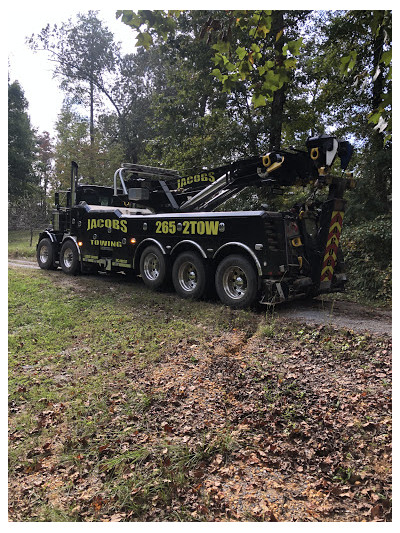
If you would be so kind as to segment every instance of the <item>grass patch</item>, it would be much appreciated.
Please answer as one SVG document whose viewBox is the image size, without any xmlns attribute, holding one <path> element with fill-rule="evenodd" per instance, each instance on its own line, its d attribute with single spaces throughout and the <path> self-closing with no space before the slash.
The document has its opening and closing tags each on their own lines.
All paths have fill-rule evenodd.
<svg viewBox="0 0 400 533">
<path fill-rule="evenodd" d="M 31 259 L 36 257 L 36 246 L 38 239 L 39 234 L 39 230 L 33 233 L 32 238 L 32 246 L 31 243 L 31 235 L 30 231 L 26 230 L 16 230 L 8 232 L 8 253 L 9 257 L 14 258 L 27 258 Z"/>
<path fill-rule="evenodd" d="M 276 316 L 275 316 L 273 311 L 267 309 L 265 316 L 265 322 L 260 324 L 258 330 L 258 334 L 263 337 L 270 338 L 274 337 L 277 333 L 279 329 L 277 322 Z"/>
<path fill-rule="evenodd" d="M 10 516 L 13 521 L 212 521 L 264 519 L 242 488 L 253 486 L 260 495 L 266 482 L 263 467 L 296 480 L 300 472 L 307 473 L 326 492 L 350 482 L 340 468 L 358 471 L 364 467 L 369 474 L 350 503 L 362 501 L 378 483 L 388 492 L 389 444 L 389 391 L 382 381 L 390 382 L 389 361 L 390 341 L 329 328 L 294 325 L 267 314 L 267 325 L 263 316 L 252 312 L 232 310 L 214 302 L 192 302 L 179 299 L 174 293 L 150 293 L 142 284 L 121 276 L 65 276 L 61 271 L 9 269 L 9 374 L 10 445 L 9 450 Z M 310 519 L 306 509 L 298 511 L 299 499 L 295 504 L 276 508 L 277 520 L 290 521 L 289 509 L 297 509 L 296 522 Z M 371 468 L 370 456 L 377 450 L 384 450 L 383 457 L 376 458 L 385 477 L 379 477 Z M 240 506 L 227 500 L 229 489 L 240 495 Z M 355 442 L 358 449 L 353 458 L 346 455 Z M 354 520 L 360 510 L 357 506 L 347 518 Z M 281 489 L 290 500 L 291 495 L 282 484 Z"/>
<path fill-rule="evenodd" d="M 96 477 L 103 488 L 102 501 L 89 502 L 87 508 L 81 505 L 79 512 L 51 506 L 47 498 L 32 501 L 21 514 L 22 520 L 61 520 L 67 514 L 73 520 L 101 509 L 128 509 L 130 504 L 123 504 L 128 483 L 130 493 L 140 486 L 141 490 L 135 493 L 135 505 L 130 509 L 134 516 L 142 516 L 157 493 L 163 502 L 171 499 L 171 490 L 186 483 L 188 465 L 209 458 L 223 448 L 229 449 L 229 441 L 208 443 L 189 453 L 187 449 L 166 444 L 171 463 L 168 467 L 158 457 L 160 446 L 155 442 L 147 443 L 148 435 L 155 431 L 154 416 L 150 411 L 164 402 L 163 393 L 138 384 L 136 377 L 150 368 L 156 368 L 166 355 L 178 347 L 205 345 L 216 333 L 234 328 L 251 329 L 248 312 L 227 310 L 223 306 L 208 302 L 193 303 L 180 300 L 175 294 L 153 294 L 139 283 L 129 282 L 125 277 L 91 276 L 66 277 L 62 272 L 9 270 L 9 394 L 11 442 L 10 449 L 10 478 L 17 480 L 28 475 L 39 475 L 50 456 L 57 459 L 52 468 L 60 471 L 64 481 L 57 491 L 57 500 L 67 499 L 67 494 L 75 490 L 76 479 L 85 479 L 89 474 Z"/>
</svg>

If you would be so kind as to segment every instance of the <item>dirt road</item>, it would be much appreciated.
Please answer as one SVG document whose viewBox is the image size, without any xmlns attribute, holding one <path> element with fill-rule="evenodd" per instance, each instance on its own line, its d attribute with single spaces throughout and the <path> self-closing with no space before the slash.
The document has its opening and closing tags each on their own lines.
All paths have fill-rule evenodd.
<svg viewBox="0 0 400 533">
<path fill-rule="evenodd" d="M 359 332 L 364 331 L 369 331 L 370 333 L 391 335 L 392 329 L 392 313 L 390 309 L 377 309 L 363 306 L 354 302 L 338 301 L 329 301 L 318 298 L 307 302 L 294 302 L 289 305 L 282 306 L 277 312 L 280 316 L 310 324 L 326 324 Z"/>
<path fill-rule="evenodd" d="M 363 306 L 354 302 L 339 301 L 328 301 L 321 297 L 307 302 L 297 301 L 277 306 L 275 311 L 280 317 L 308 324 L 319 324 L 330 325 L 359 332 L 366 331 L 375 334 L 386 334 L 391 336 L 392 332 L 392 313 L 390 309 L 376 309 L 369 307 Z M 18 268 L 39 269 L 37 262 L 20 259 L 10 259 L 8 263 L 10 267 Z"/>
</svg>

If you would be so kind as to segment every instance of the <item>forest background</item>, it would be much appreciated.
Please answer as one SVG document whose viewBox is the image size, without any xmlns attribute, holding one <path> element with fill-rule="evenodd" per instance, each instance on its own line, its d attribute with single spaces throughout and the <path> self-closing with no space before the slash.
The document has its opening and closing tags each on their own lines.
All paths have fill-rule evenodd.
<svg viewBox="0 0 400 533">
<path fill-rule="evenodd" d="M 138 46 L 136 54 L 123 54 L 113 35 L 94 11 L 82 13 L 58 26 L 47 26 L 28 40 L 27 45 L 39 53 L 46 52 L 65 99 L 57 120 L 55 136 L 31 128 L 29 106 L 18 80 L 8 80 L 8 169 L 9 229 L 37 229 L 49 219 L 55 189 L 68 189 L 71 159 L 78 162 L 83 183 L 111 185 L 114 171 L 125 161 L 177 169 L 184 176 L 204 168 L 212 168 L 237 159 L 264 154 L 272 149 L 293 146 L 302 149 L 308 136 L 329 133 L 350 141 L 356 148 L 351 164 L 358 187 L 349 193 L 343 237 L 343 247 L 353 293 L 378 302 L 388 302 L 391 298 L 391 118 L 392 16 L 390 11 L 154 11 L 116 11 L 117 20 L 131 27 Z M 229 209 L 251 209 L 267 203 L 270 209 L 281 209 L 309 196 L 312 190 L 293 188 L 278 198 L 265 198 L 262 193 L 248 189 L 229 202 Z"/>
</svg>

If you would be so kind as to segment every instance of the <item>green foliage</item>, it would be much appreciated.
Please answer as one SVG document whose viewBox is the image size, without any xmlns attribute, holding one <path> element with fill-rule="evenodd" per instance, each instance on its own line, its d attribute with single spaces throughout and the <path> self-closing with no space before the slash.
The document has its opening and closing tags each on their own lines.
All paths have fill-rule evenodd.
<svg viewBox="0 0 400 533">
<path fill-rule="evenodd" d="M 352 71 L 356 63 L 357 57 L 357 53 L 355 50 L 351 50 L 348 55 L 341 58 L 340 71 L 343 74 L 347 74 L 351 71 Z"/>
<path fill-rule="evenodd" d="M 98 93 L 109 98 L 106 79 L 111 73 L 115 72 L 116 60 L 118 53 L 118 48 L 113 40 L 113 36 L 97 17 L 97 12 L 90 11 L 86 14 L 78 14 L 76 21 L 69 20 L 60 25 L 46 26 L 39 34 L 31 36 L 27 41 L 28 45 L 35 51 L 45 50 L 50 53 L 53 61 L 54 75 L 60 80 L 62 88 L 69 91 L 79 102 L 89 104 L 91 86 L 93 85 Z"/>
<path fill-rule="evenodd" d="M 374 129 L 381 133 L 385 131 L 386 141 L 391 139 L 391 114 L 392 98 L 391 79 L 392 45 L 391 41 L 392 25 L 392 16 L 391 11 L 381 11 L 347 11 L 334 14 L 328 31 L 335 40 L 336 47 L 338 39 L 343 39 L 343 54 L 340 60 L 339 72 L 344 76 L 351 76 L 352 84 L 361 93 L 366 93 L 372 95 L 371 102 L 371 108 L 368 114 L 368 120 L 370 124 L 374 125 Z M 348 39 L 344 34 L 345 28 L 350 26 L 353 28 L 353 32 L 358 38 Z"/>
<path fill-rule="evenodd" d="M 168 10 L 170 11 L 156 10 L 140 10 L 136 13 L 131 10 L 118 10 L 116 13 L 116 19 L 121 18 L 121 21 L 134 29 L 138 32 L 137 37 L 137 46 L 142 46 L 147 49 L 154 43 L 153 39 L 153 35 L 159 35 L 165 40 L 170 32 L 174 31 L 176 24 L 176 17 L 180 15 L 180 11 Z M 147 31 L 141 30 L 141 26 L 146 26 Z"/>
<path fill-rule="evenodd" d="M 137 124 L 138 160 L 143 163 L 153 165 L 156 160 L 162 166 L 177 168 L 184 174 L 189 174 L 206 166 L 217 166 L 235 158 L 238 153 L 244 155 L 257 136 L 254 126 L 253 116 L 249 116 L 246 91 L 229 95 L 221 93 L 215 80 L 209 75 L 212 52 L 205 42 L 193 39 L 190 28 L 197 32 L 204 21 L 204 15 L 195 11 L 179 18 L 179 32 L 175 35 L 170 35 L 167 44 L 154 44 L 148 51 L 141 49 L 129 61 L 132 68 L 127 72 L 128 80 L 126 92 L 132 94 L 132 105 L 127 101 L 127 108 L 133 124 Z M 135 75 L 133 84 L 131 80 L 134 69 L 146 77 L 146 86 L 142 87 L 143 81 Z"/>
<path fill-rule="evenodd" d="M 60 82 L 60 87 L 74 98 L 75 103 L 85 106 L 89 117 L 90 138 L 93 145 L 94 141 L 95 108 L 102 104 L 104 99 L 114 107 L 115 111 L 119 114 L 119 109 L 111 93 L 109 78 L 116 70 L 116 65 L 119 54 L 119 48 L 114 42 L 112 33 L 107 29 L 97 17 L 97 12 L 90 11 L 86 14 L 78 14 L 76 21 L 69 21 L 52 27 L 48 24 L 38 35 L 33 35 L 26 41 L 33 51 L 45 50 L 49 53 L 53 63 L 53 74 Z"/>
<path fill-rule="evenodd" d="M 349 279 L 349 288 L 359 291 L 363 296 L 375 300 L 391 301 L 392 275 L 392 223 L 390 215 L 382 215 L 373 220 L 365 222 L 356 226 L 344 226 L 342 241 L 342 246 Z"/>
<path fill-rule="evenodd" d="M 9 201 L 13 203 L 33 193 L 37 185 L 33 167 L 35 155 L 35 147 L 36 141 L 33 129 L 31 127 L 28 112 L 28 103 L 25 98 L 23 90 L 18 82 L 8 83 L 8 185 Z"/>
<path fill-rule="evenodd" d="M 248 81 L 251 90 L 252 102 L 255 108 L 265 105 L 265 100 L 272 101 L 272 94 L 288 82 L 296 65 L 296 58 L 299 54 L 303 38 L 289 39 L 284 34 L 284 27 L 277 12 L 261 10 L 249 11 L 232 11 L 225 12 L 211 12 L 200 33 L 203 38 L 208 34 L 208 42 L 215 41 L 212 47 L 214 54 L 212 60 L 215 66 L 211 73 L 222 83 L 222 92 L 231 92 L 239 82 Z M 179 24 L 179 18 L 185 16 L 185 12 L 157 11 L 117 11 L 116 16 L 137 31 L 137 45 L 148 49 L 155 44 L 154 35 L 165 42 L 168 35 L 175 32 Z M 279 20 L 277 25 L 274 20 Z"/>
<path fill-rule="evenodd" d="M 79 164 L 79 173 L 84 183 L 92 183 L 111 186 L 114 170 L 119 167 L 123 156 L 122 148 L 118 143 L 110 144 L 105 137 L 95 129 L 93 142 L 90 141 L 88 120 L 80 115 L 66 102 L 60 114 L 56 125 L 57 139 L 55 150 L 55 170 L 53 184 L 56 189 L 60 188 L 65 190 L 69 187 L 71 162 L 73 160 Z"/>
</svg>

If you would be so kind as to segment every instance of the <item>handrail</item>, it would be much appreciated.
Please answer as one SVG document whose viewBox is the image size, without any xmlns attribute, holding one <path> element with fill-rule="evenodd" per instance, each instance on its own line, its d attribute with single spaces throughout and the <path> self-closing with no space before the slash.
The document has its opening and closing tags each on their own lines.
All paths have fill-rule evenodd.
<svg viewBox="0 0 400 533">
<path fill-rule="evenodd" d="M 122 173 L 125 169 L 121 167 L 114 173 L 114 196 L 118 196 L 117 187 L 117 175 L 119 174 L 120 181 L 124 195 L 128 195 L 128 193 L 125 184 L 122 174 Z"/>
</svg>

